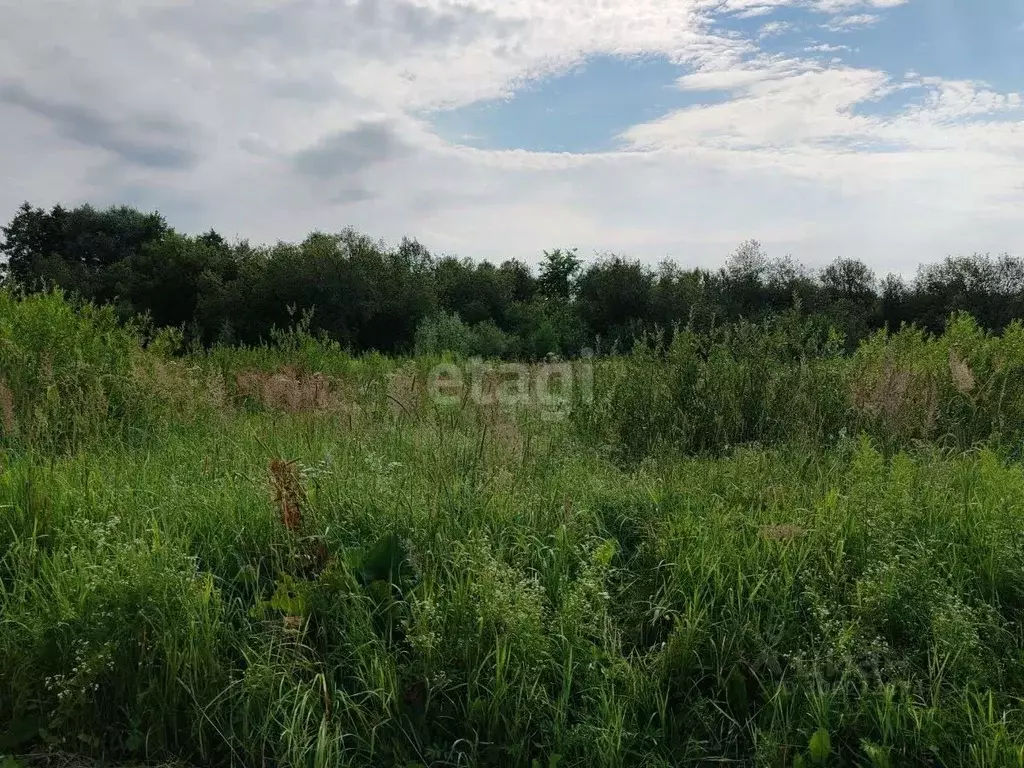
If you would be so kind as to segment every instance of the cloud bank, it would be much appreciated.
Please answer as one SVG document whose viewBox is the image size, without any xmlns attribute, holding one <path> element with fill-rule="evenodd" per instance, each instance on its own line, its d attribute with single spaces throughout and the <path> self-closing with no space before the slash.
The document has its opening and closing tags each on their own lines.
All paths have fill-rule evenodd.
<svg viewBox="0 0 1024 768">
<path fill-rule="evenodd" d="M 0 152 L 7 182 L 0 191 L 0 210 L 11 213 L 24 198 L 38 204 L 127 202 L 161 210 L 174 225 L 194 232 L 214 226 L 226 234 L 258 240 L 298 239 L 311 229 L 337 229 L 350 224 L 388 240 L 412 234 L 434 250 L 481 258 L 537 258 L 542 249 L 565 245 L 624 252 L 653 262 L 668 255 L 688 264 L 716 265 L 740 241 L 750 236 L 813 265 L 841 256 L 860 257 L 878 269 L 907 269 L 956 251 L 1024 251 L 1024 108 L 1020 96 L 968 76 L 894 71 L 858 52 L 855 35 L 885 29 L 890 14 L 912 10 L 906 0 L 518 0 L 356 0 L 212 0 L 203 4 L 170 0 L 44 0 L 28 3 L 0 2 L 0 120 L 6 129 Z M 615 151 L 573 154 L 473 149 L 441 138 L 430 123 L 434 111 L 510 97 L 598 56 L 662 56 L 684 72 L 672 87 L 693 98 L 686 106 L 635 124 L 619 134 Z M 782 52 L 774 43 L 793 38 L 793 46 Z"/>
</svg>

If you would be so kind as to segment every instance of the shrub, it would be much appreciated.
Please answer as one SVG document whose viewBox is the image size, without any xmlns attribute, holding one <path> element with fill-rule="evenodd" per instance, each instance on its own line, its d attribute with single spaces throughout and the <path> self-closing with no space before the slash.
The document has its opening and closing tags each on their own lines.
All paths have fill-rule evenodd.
<svg viewBox="0 0 1024 768">
<path fill-rule="evenodd" d="M 418 356 L 436 356 L 450 353 L 459 358 L 478 356 L 489 359 L 504 357 L 512 348 L 513 338 L 496 326 L 493 321 L 488 320 L 472 325 L 466 325 L 456 313 L 442 313 L 423 320 L 417 329 L 415 340 L 415 351 Z"/>
</svg>

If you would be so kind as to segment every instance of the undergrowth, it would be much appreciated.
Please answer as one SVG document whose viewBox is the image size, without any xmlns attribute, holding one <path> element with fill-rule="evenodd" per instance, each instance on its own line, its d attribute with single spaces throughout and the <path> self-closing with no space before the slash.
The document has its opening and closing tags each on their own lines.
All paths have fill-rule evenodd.
<svg viewBox="0 0 1024 768">
<path fill-rule="evenodd" d="M 570 417 L 555 420 L 528 407 L 431 399 L 427 378 L 444 357 L 404 360 L 354 357 L 295 328 L 267 347 L 174 357 L 174 338 L 146 339 L 95 309 L 70 307 L 57 295 L 20 298 L 0 293 L 3 429 L 0 475 L 0 751 L 11 765 L 97 763 L 314 766 L 659 766 L 723 763 L 749 765 L 1024 766 L 1024 535 L 1024 477 L 1015 455 L 1022 436 L 1024 334 L 1017 325 L 995 338 L 962 317 L 939 339 L 912 331 L 871 339 L 849 357 L 836 337 L 805 328 L 793 318 L 643 344 L 629 356 L 595 360 L 593 399 L 576 394 Z"/>
</svg>

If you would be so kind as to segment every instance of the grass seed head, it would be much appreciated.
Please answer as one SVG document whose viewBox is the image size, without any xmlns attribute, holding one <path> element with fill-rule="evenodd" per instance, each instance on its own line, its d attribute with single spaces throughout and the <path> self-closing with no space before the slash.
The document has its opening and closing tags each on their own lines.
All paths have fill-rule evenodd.
<svg viewBox="0 0 1024 768">
<path fill-rule="evenodd" d="M 760 532 L 763 539 L 775 541 L 788 541 L 806 536 L 807 531 L 803 527 L 793 524 L 781 524 L 779 525 L 770 525 L 762 527 Z"/>
<path fill-rule="evenodd" d="M 967 394 L 973 391 L 976 385 L 976 381 L 972 371 L 966 361 L 962 359 L 954 349 L 950 349 L 949 354 L 949 363 L 950 371 L 955 388 L 962 394 Z"/>
</svg>

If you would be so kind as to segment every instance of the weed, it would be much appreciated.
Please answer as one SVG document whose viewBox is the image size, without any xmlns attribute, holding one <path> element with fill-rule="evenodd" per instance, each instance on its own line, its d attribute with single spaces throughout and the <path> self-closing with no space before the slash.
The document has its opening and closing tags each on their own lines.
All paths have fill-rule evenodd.
<svg viewBox="0 0 1024 768">
<path fill-rule="evenodd" d="M 70 306 L 59 295 L 19 298 L 0 293 L 0 442 L 0 752 L 27 765 L 147 764 L 325 766 L 925 765 L 1018 766 L 1024 745 L 1024 537 L 1024 475 L 1016 459 L 1024 433 L 1024 327 L 991 336 L 962 316 L 937 338 L 910 329 L 870 339 L 848 356 L 839 340 L 790 318 L 643 343 L 628 354 L 595 360 L 591 397 L 572 396 L 568 419 L 549 419 L 536 404 L 432 401 L 428 377 L 438 358 L 354 357 L 297 329 L 279 336 L 279 346 L 224 349 L 168 360 L 170 339 L 147 346 L 100 310 Z M 246 378 L 290 392 L 255 404 L 232 396 Z"/>
</svg>

